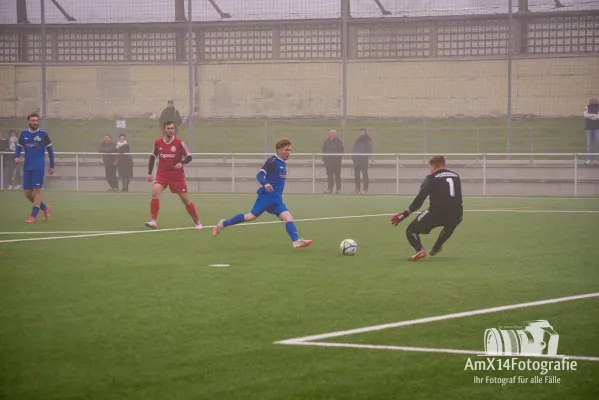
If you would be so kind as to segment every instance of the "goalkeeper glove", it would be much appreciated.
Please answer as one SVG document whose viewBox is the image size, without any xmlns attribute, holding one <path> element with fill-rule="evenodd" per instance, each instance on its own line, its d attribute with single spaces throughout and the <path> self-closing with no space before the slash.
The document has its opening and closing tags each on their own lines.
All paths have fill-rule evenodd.
<svg viewBox="0 0 599 400">
<path fill-rule="evenodd" d="M 398 213 L 394 215 L 391 221 L 392 223 L 395 227 L 407 217 L 411 213 L 407 210 L 401 213 Z"/>
</svg>

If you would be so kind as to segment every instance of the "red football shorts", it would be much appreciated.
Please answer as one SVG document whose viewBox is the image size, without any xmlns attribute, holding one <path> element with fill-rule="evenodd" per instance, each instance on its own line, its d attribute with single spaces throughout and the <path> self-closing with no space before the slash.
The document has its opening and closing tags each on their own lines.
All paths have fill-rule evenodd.
<svg viewBox="0 0 599 400">
<path fill-rule="evenodd" d="M 163 177 L 157 176 L 155 179 L 154 184 L 159 184 L 165 188 L 170 188 L 171 193 L 177 194 L 184 193 L 188 193 L 186 181 L 184 177 L 179 177 L 175 178 L 171 177 Z"/>
</svg>

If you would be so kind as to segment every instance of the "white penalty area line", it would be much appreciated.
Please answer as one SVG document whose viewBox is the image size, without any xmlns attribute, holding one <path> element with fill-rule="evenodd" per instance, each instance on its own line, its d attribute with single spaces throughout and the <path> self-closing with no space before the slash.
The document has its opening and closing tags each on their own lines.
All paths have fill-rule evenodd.
<svg viewBox="0 0 599 400">
<path fill-rule="evenodd" d="M 94 237 L 136 234 L 147 233 L 179 231 L 198 229 L 194 227 L 180 227 L 178 228 L 155 229 L 124 231 L 107 231 L 83 233 L 79 234 L 69 235 L 69 231 L 56 231 L 51 234 L 67 234 L 67 236 L 58 236 L 35 238 L 0 240 L 0 244 L 34 241 L 51 240 L 70 239 Z M 520 208 L 498 208 L 480 209 L 464 210 L 464 212 L 496 212 L 519 213 L 599 213 L 599 210 L 542 210 L 524 209 Z M 339 216 L 299 219 L 293 221 L 297 222 L 327 221 L 329 220 L 386 217 L 395 215 L 391 213 L 385 213 L 383 214 L 373 214 L 346 216 Z M 261 222 L 254 222 L 235 225 L 230 227 L 247 227 L 252 226 L 283 223 L 281 221 L 265 221 Z M 0 232 L 0 234 L 12 234 L 16 235 L 27 234 L 22 232 Z M 30 234 L 50 234 L 49 232 L 36 232 Z M 212 228 L 215 226 L 204 226 L 202 230 Z"/>
<path fill-rule="evenodd" d="M 506 355 L 494 355 L 479 351 L 471 350 L 436 348 L 410 347 L 408 346 L 393 346 L 381 345 L 359 344 L 343 343 L 331 342 L 299 342 L 295 343 L 284 343 L 289 344 L 308 346 L 326 347 L 349 348 L 381 350 L 401 351 L 410 352 L 439 353 L 470 355 L 492 357 L 522 357 L 537 358 L 560 359 L 564 359 L 599 362 L 599 357 L 580 356 L 572 355 L 538 355 L 534 354 L 528 355 L 524 354 Z"/>
<path fill-rule="evenodd" d="M 511 310 L 538 306 L 563 302 L 599 297 L 599 292 L 585 294 L 551 299 L 483 309 L 443 315 L 385 324 L 327 333 L 316 335 L 295 338 L 274 342 L 277 344 L 330 347 L 343 347 L 369 349 L 404 351 L 480 355 L 488 355 L 484 352 L 472 350 L 434 348 L 427 348 L 403 346 L 396 346 L 342 343 L 332 342 L 317 342 L 323 340 L 345 336 L 377 331 L 388 329 L 446 320 L 473 316 Z M 554 356 L 533 356 L 537 357 L 562 358 L 567 357 L 567 358 L 590 361 L 599 361 L 599 357 L 560 355 Z M 526 355 L 532 357 L 533 355 Z"/>
</svg>

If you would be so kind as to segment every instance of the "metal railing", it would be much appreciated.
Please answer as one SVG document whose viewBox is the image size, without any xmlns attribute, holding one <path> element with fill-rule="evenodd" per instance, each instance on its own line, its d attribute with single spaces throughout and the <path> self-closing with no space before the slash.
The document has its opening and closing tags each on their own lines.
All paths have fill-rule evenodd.
<svg viewBox="0 0 599 400">
<path fill-rule="evenodd" d="M 557 168 L 571 169 L 571 182 L 573 186 L 573 195 L 578 197 L 578 186 L 581 180 L 579 176 L 580 165 L 589 160 L 599 160 L 599 153 L 449 153 L 444 155 L 448 161 L 448 169 L 453 165 L 469 164 L 482 169 L 481 179 L 483 195 L 487 195 L 488 167 L 492 166 L 500 168 L 511 167 L 528 167 L 552 165 Z M 334 156 L 341 157 L 346 161 L 345 166 L 350 166 L 351 156 L 368 156 L 371 168 L 395 168 L 396 195 L 400 193 L 400 185 L 402 181 L 400 171 L 407 164 L 427 166 L 429 158 L 438 154 L 426 153 L 346 153 L 342 154 L 334 153 L 293 153 L 289 162 L 292 167 L 307 163 L 311 169 L 312 193 L 316 193 L 317 167 L 323 168 L 322 156 Z M 231 192 L 235 192 L 236 180 L 236 164 L 240 162 L 256 164 L 256 172 L 264 159 L 274 153 L 192 153 L 192 157 L 196 160 L 212 160 L 216 162 L 209 167 L 231 168 Z M 80 165 L 90 165 L 90 156 L 101 157 L 108 153 L 83 152 L 55 152 L 55 158 L 57 162 L 74 162 L 75 191 L 79 191 L 80 175 Z M 16 168 L 13 158 L 15 153 L 9 152 L 0 152 L 0 188 L 4 189 L 6 167 L 13 174 Z M 599 168 L 592 178 L 582 179 L 599 184 Z M 528 159 L 533 155 L 539 157 L 551 157 L 551 159 L 539 160 L 533 162 Z M 131 157 L 142 156 L 147 159 L 149 153 L 128 153 Z M 539 182 L 550 184 L 555 180 L 551 177 L 539 179 Z M 503 178 L 503 180 L 517 182 L 519 178 Z M 4 162 L 7 156 L 11 158 L 9 162 Z M 371 178 L 371 182 L 376 182 L 377 178 Z M 512 160 L 505 160 L 508 155 Z M 117 157 L 120 155 L 109 153 Z"/>
</svg>

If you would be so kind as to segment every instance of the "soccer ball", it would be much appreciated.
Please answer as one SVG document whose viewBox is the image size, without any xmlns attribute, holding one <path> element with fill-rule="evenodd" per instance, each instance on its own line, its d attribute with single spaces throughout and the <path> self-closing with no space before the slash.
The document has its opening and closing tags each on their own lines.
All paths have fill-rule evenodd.
<svg viewBox="0 0 599 400">
<path fill-rule="evenodd" d="M 340 249 L 343 255 L 348 256 L 354 256 L 357 251 L 357 243 L 352 239 L 345 239 L 341 242 L 340 247 Z"/>
</svg>

